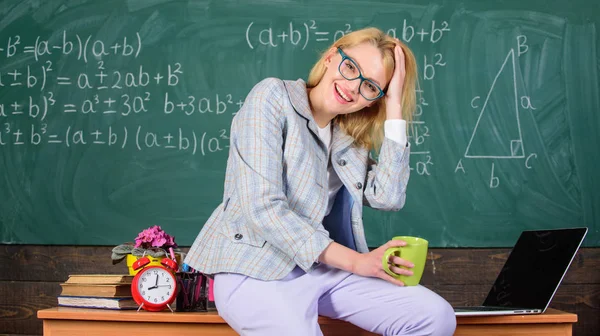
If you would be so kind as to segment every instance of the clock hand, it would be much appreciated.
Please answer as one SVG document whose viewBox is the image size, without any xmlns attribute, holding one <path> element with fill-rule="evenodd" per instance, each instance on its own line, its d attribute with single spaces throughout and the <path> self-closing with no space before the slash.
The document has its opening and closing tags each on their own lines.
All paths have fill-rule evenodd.
<svg viewBox="0 0 600 336">
<path fill-rule="evenodd" d="M 156 280 L 156 282 L 154 286 L 149 287 L 148 290 L 150 290 L 155 289 L 159 287 L 158 284 L 159 277 L 157 273 Z"/>
</svg>

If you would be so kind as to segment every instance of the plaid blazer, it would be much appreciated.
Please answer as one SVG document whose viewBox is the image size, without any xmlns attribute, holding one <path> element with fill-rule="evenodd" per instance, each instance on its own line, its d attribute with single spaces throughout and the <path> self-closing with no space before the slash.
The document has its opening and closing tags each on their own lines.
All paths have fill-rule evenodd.
<svg viewBox="0 0 600 336">
<path fill-rule="evenodd" d="M 318 129 L 310 111 L 305 81 L 283 81 L 271 77 L 260 82 L 251 90 L 242 107 L 232 121 L 229 152 L 222 203 L 214 211 L 196 238 L 185 259 L 186 264 L 205 274 L 225 272 L 238 273 L 264 280 L 283 279 L 296 265 L 308 272 L 317 264 L 319 256 L 332 240 L 322 223 L 326 210 L 328 198 L 327 168 L 328 164 L 327 148 L 318 136 Z M 359 252 L 368 252 L 362 220 L 362 205 L 385 210 L 398 210 L 404 205 L 406 188 L 409 176 L 409 148 L 389 139 L 384 139 L 377 164 L 369 158 L 368 150 L 353 145 L 353 138 L 334 126 L 332 133 L 331 158 L 335 170 L 352 197 L 351 222 L 356 248 Z"/>
</svg>

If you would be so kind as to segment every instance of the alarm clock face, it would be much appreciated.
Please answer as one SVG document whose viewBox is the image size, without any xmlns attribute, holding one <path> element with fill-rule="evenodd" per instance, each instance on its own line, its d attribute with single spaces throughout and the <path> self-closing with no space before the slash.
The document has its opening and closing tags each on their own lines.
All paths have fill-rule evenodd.
<svg viewBox="0 0 600 336">
<path fill-rule="evenodd" d="M 172 273 L 166 269 L 159 267 L 150 267 L 152 268 L 143 269 L 141 274 L 137 282 L 137 291 L 143 300 L 154 305 L 159 305 L 165 303 L 169 303 L 175 294 L 175 279 Z"/>
</svg>

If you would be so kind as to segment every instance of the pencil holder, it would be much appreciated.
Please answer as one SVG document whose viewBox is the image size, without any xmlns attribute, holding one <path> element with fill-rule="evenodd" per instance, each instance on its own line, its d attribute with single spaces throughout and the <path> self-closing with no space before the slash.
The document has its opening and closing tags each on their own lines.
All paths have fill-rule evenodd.
<svg viewBox="0 0 600 336">
<path fill-rule="evenodd" d="M 196 272 L 177 272 L 178 290 L 176 304 L 176 311 L 199 312 L 207 311 L 208 295 L 207 285 L 208 286 L 207 278 L 204 274 Z"/>
</svg>

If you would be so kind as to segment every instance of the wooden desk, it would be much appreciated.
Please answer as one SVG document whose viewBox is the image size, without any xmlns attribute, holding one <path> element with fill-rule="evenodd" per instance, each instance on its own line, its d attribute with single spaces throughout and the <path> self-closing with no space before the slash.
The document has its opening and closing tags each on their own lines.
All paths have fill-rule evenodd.
<svg viewBox="0 0 600 336">
<path fill-rule="evenodd" d="M 136 335 L 145 336 L 149 335 L 206 336 L 238 336 L 216 312 L 198 313 L 176 312 L 178 313 L 163 312 L 157 313 L 129 311 L 117 311 L 97 309 L 84 309 L 60 307 L 38 310 L 38 318 L 43 320 L 43 330 L 44 336 L 74 336 L 117 335 L 132 336 Z M 486 335 L 491 336 L 513 336 L 517 335 L 538 336 L 572 336 L 572 326 L 577 320 L 577 315 L 556 310 L 550 308 L 546 313 L 537 315 L 502 316 L 486 317 L 460 317 L 456 320 L 458 325 L 455 335 L 460 336 Z M 348 323 L 319 316 L 319 322 L 325 336 L 370 336 L 374 335 Z"/>
</svg>

